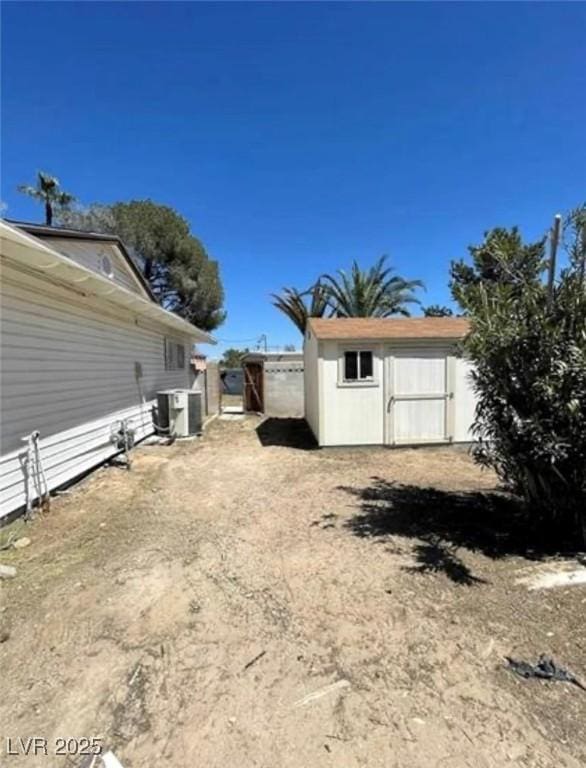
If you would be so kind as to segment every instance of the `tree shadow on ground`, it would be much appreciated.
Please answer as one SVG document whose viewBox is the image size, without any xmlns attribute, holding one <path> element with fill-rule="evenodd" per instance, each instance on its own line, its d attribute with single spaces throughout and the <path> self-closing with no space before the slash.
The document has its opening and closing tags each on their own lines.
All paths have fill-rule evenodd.
<svg viewBox="0 0 586 768">
<path fill-rule="evenodd" d="M 343 486 L 339 488 L 359 499 L 361 511 L 346 522 L 345 527 L 360 538 L 379 538 L 394 535 L 417 539 L 413 551 L 417 564 L 408 569 L 419 573 L 442 572 L 457 584 L 474 585 L 484 581 L 473 575 L 458 554 L 459 548 L 481 553 L 493 559 L 514 555 L 520 555 L 534 560 L 559 551 L 553 542 L 547 543 L 529 524 L 524 506 L 504 492 L 450 492 L 427 487 L 390 482 L 374 476 L 371 485 L 361 489 Z"/>
<path fill-rule="evenodd" d="M 269 417 L 263 421 L 256 429 L 257 435 L 262 447 L 275 446 L 287 447 L 302 450 L 316 450 L 318 447 L 315 439 L 306 421 L 301 418 L 285 418 Z"/>
</svg>

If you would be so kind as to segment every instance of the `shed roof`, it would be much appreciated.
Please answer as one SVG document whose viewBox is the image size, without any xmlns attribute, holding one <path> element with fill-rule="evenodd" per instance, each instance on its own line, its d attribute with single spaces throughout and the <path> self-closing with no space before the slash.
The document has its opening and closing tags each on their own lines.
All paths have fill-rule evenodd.
<svg viewBox="0 0 586 768">
<path fill-rule="evenodd" d="M 363 340 L 412 339 L 443 339 L 456 340 L 465 337 L 469 330 L 470 325 L 468 318 L 440 317 L 424 317 L 416 318 L 310 318 L 308 326 L 318 340 Z"/>
</svg>

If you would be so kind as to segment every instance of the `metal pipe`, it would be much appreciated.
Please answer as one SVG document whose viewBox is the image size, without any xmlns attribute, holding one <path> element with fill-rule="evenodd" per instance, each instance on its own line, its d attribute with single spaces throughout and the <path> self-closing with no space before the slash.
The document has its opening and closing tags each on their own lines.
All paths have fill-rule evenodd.
<svg viewBox="0 0 586 768">
<path fill-rule="evenodd" d="M 549 267 L 547 296 L 548 306 L 550 306 L 553 299 L 553 295 L 555 275 L 557 250 L 559 244 L 562 218 L 560 214 L 556 214 L 554 220 L 550 235 L 550 252 Z"/>
</svg>

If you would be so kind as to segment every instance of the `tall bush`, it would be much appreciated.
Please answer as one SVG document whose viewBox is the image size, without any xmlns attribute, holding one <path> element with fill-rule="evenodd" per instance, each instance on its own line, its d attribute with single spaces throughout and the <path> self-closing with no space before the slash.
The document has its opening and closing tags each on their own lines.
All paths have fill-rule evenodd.
<svg viewBox="0 0 586 768">
<path fill-rule="evenodd" d="M 586 541 L 586 294 L 584 276 L 586 257 L 586 210 L 584 206 L 572 214 L 566 227 L 569 236 L 567 266 L 562 270 L 550 296 L 543 278 L 544 242 L 525 246 L 516 230 L 492 230 L 480 247 L 471 249 L 474 266 L 464 269 L 461 262 L 452 265 L 452 289 L 454 296 L 471 319 L 471 332 L 464 343 L 464 354 L 473 364 L 473 382 L 478 401 L 474 430 L 480 441 L 474 452 L 478 461 L 494 468 L 503 481 L 526 500 L 529 514 L 551 534 L 570 532 Z"/>
</svg>

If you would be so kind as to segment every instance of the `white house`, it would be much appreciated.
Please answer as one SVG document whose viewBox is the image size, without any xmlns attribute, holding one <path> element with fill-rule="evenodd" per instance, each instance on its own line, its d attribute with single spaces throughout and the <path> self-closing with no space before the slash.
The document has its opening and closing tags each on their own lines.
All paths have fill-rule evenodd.
<svg viewBox="0 0 586 768">
<path fill-rule="evenodd" d="M 124 423 L 138 441 L 154 431 L 152 409 L 157 390 L 191 387 L 190 352 L 195 342 L 214 343 L 211 336 L 158 305 L 122 243 L 115 237 L 40 226 L 0 221 L 0 317 L 1 321 L 0 422 L 0 518 L 23 507 L 28 502 L 93 468 L 119 451 L 114 437 Z M 38 453 L 27 446 L 27 438 L 39 431 Z"/>
<path fill-rule="evenodd" d="M 469 381 L 469 365 L 457 355 L 457 343 L 468 333 L 468 321 L 463 318 L 335 318 L 330 319 L 312 318 L 308 324 L 304 342 L 305 415 L 319 446 L 354 445 L 396 445 L 465 442 L 473 440 L 470 430 L 475 410 L 475 397 Z"/>
</svg>

